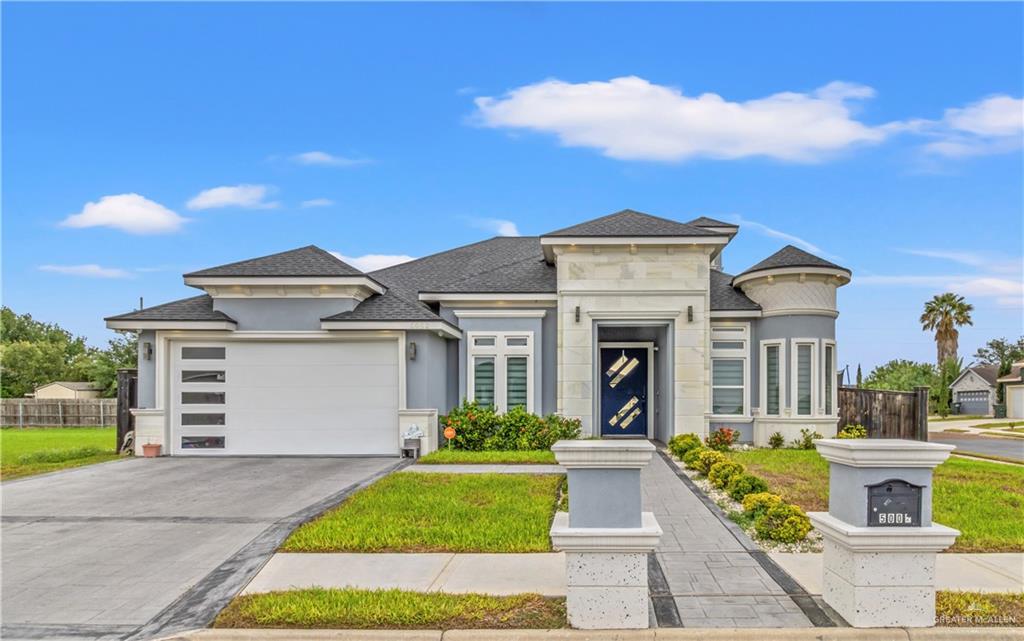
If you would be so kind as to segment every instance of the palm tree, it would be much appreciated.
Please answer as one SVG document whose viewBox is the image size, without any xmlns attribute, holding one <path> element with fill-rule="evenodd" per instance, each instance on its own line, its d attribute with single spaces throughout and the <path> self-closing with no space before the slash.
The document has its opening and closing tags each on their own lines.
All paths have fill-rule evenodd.
<svg viewBox="0 0 1024 641">
<path fill-rule="evenodd" d="M 973 310 L 973 306 L 965 302 L 965 297 L 948 292 L 935 296 L 924 304 L 924 313 L 919 317 L 924 331 L 934 331 L 937 350 L 937 363 L 939 367 L 949 358 L 956 359 L 958 350 L 958 327 L 973 324 L 970 314 Z"/>
</svg>

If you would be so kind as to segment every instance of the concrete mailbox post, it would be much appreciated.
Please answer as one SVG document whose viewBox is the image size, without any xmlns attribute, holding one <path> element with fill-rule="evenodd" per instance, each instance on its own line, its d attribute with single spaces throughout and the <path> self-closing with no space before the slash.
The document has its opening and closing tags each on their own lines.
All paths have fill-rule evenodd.
<svg viewBox="0 0 1024 641">
<path fill-rule="evenodd" d="M 829 513 L 809 513 L 811 521 L 824 537 L 824 600 L 854 627 L 929 627 L 935 624 L 935 555 L 954 543 L 959 531 L 932 522 L 932 477 L 934 468 L 947 459 L 954 446 L 899 439 L 825 439 L 815 441 L 818 451 L 830 464 Z"/>
<path fill-rule="evenodd" d="M 567 469 L 569 489 L 569 512 L 556 513 L 550 533 L 554 547 L 566 553 L 567 575 L 567 612 L 570 625 L 583 629 L 639 629 L 649 627 L 649 600 L 647 574 L 647 554 L 658 546 L 662 532 L 652 512 L 642 512 L 640 474 L 642 467 L 648 464 L 655 449 L 649 442 L 640 440 L 583 440 L 557 442 L 552 448 L 559 463 Z"/>
</svg>

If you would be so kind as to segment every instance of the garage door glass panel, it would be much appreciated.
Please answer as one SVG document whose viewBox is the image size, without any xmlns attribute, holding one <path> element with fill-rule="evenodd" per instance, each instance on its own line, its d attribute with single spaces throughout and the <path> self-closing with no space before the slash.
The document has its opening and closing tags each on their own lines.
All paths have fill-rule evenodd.
<svg viewBox="0 0 1024 641">
<path fill-rule="evenodd" d="M 223 449 L 225 446 L 225 437 L 221 436 L 183 436 L 181 439 L 181 449 Z"/>
<path fill-rule="evenodd" d="M 181 404 L 225 404 L 226 393 L 222 392 L 182 392 L 181 397 Z"/>
<path fill-rule="evenodd" d="M 181 374 L 181 379 L 183 383 L 223 383 L 226 379 L 224 370 L 183 370 Z"/>
<path fill-rule="evenodd" d="M 181 425 L 186 426 L 195 426 L 199 425 L 208 426 L 221 426 L 225 425 L 225 413 L 182 413 L 181 418 Z"/>
<path fill-rule="evenodd" d="M 221 360 L 225 359 L 225 347 L 197 346 L 187 346 L 182 347 L 181 354 L 182 359 L 194 359 Z"/>
</svg>

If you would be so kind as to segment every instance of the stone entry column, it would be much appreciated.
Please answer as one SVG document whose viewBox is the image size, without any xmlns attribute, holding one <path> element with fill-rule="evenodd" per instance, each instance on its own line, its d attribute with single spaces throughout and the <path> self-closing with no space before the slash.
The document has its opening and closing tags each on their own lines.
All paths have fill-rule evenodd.
<svg viewBox="0 0 1024 641">
<path fill-rule="evenodd" d="M 582 629 L 639 629 L 649 627 L 649 599 L 647 575 L 647 554 L 658 546 L 662 532 L 653 514 L 641 510 L 640 470 L 650 461 L 656 447 L 644 440 L 581 440 L 557 442 L 552 448 L 559 463 L 567 469 L 569 492 L 569 512 L 557 512 L 550 531 L 553 547 L 566 553 L 567 575 L 567 612 L 570 625 Z"/>
<path fill-rule="evenodd" d="M 935 624 L 935 554 L 951 546 L 961 532 L 932 522 L 932 478 L 934 468 L 947 459 L 954 446 L 899 439 L 824 439 L 815 441 L 819 453 L 830 462 L 829 513 L 809 513 L 809 518 L 824 538 L 824 600 L 854 627 L 929 627 Z"/>
</svg>

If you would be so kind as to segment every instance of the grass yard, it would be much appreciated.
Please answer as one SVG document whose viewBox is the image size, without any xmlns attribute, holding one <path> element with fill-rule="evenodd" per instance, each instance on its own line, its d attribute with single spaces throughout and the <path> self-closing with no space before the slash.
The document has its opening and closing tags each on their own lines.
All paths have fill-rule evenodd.
<svg viewBox="0 0 1024 641">
<path fill-rule="evenodd" d="M 314 588 L 299 590 L 239 596 L 218 615 L 213 626 L 219 628 L 260 628 L 359 629 L 375 628 L 394 629 L 489 629 L 562 628 L 566 626 L 565 598 L 545 598 L 532 594 L 501 596 L 470 594 L 425 593 L 397 590 L 374 590 Z"/>
<path fill-rule="evenodd" d="M 1024 466 L 1002 464 L 952 457 L 935 470 L 933 494 L 933 517 L 936 522 L 958 529 L 962 532 L 951 552 L 1024 552 Z M 813 450 L 778 449 L 758 449 L 744 452 L 732 452 L 730 456 L 767 481 L 771 491 L 780 494 L 788 502 L 797 504 L 807 511 L 828 511 L 828 463 Z"/>
<path fill-rule="evenodd" d="M 940 626 L 962 627 L 969 626 L 1017 626 L 1024 625 L 1024 593 L 991 593 L 938 591 L 936 595 L 936 623 Z"/>
<path fill-rule="evenodd" d="M 115 427 L 69 427 L 65 428 L 5 428 L 0 431 L 0 477 L 5 480 L 112 460 L 118 458 L 115 445 L 116 437 Z"/>
<path fill-rule="evenodd" d="M 1000 422 L 979 423 L 981 424 L 972 425 L 971 427 L 978 429 L 1010 428 L 1015 425 L 1020 425 L 1022 421 L 998 421 Z"/>
<path fill-rule="evenodd" d="M 557 464 L 554 453 L 549 450 L 501 451 L 473 451 L 440 449 L 419 459 L 417 463 L 424 464 Z"/>
<path fill-rule="evenodd" d="M 549 529 L 564 481 L 563 475 L 501 474 L 459 474 L 402 472 L 390 475 L 352 496 L 341 505 L 296 529 L 282 545 L 281 550 L 287 552 L 546 552 L 551 550 Z"/>
<path fill-rule="evenodd" d="M 945 417 L 933 416 L 928 417 L 928 422 L 942 422 L 949 421 L 972 420 L 988 418 L 983 415 L 949 415 Z"/>
</svg>

